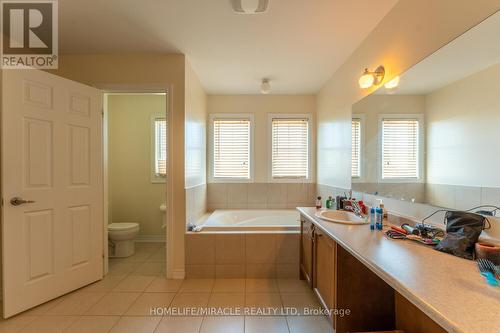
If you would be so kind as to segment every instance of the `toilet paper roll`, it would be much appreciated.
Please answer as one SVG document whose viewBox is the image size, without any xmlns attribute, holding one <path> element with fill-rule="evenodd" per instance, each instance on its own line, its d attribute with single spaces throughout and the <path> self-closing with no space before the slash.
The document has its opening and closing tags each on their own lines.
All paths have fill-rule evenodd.
<svg viewBox="0 0 500 333">
<path fill-rule="evenodd" d="M 475 247 L 476 257 L 476 258 L 487 259 L 491 261 L 496 265 L 500 265 L 500 246 L 493 245 L 484 243 L 476 243 Z"/>
</svg>

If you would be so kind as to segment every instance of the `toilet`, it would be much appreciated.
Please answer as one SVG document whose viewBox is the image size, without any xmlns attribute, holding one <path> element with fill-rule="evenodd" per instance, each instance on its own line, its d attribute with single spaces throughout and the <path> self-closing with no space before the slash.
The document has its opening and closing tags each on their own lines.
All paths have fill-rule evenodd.
<svg viewBox="0 0 500 333">
<path fill-rule="evenodd" d="M 139 231 L 139 223 L 127 222 L 125 223 L 112 223 L 108 225 L 109 251 L 109 257 L 127 257 L 133 255 L 135 252 L 135 238 Z"/>
</svg>

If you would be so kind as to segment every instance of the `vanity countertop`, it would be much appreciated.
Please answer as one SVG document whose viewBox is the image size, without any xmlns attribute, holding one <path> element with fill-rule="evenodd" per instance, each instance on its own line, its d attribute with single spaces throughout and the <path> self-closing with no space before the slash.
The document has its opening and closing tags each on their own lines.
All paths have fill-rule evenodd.
<svg viewBox="0 0 500 333">
<path fill-rule="evenodd" d="M 500 287 L 492 287 L 486 284 L 484 278 L 480 275 L 475 262 L 436 251 L 430 247 L 410 241 L 389 239 L 383 232 L 370 230 L 369 225 L 347 225 L 328 222 L 315 217 L 316 209 L 309 207 L 298 207 L 299 212 L 328 235 L 392 287 L 449 332 L 500 332 Z"/>
</svg>

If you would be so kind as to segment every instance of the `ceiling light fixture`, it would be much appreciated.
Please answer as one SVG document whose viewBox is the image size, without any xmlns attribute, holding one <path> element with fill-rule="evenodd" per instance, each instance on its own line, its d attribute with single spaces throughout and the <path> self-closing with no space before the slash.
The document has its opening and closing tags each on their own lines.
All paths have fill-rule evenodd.
<svg viewBox="0 0 500 333">
<path fill-rule="evenodd" d="M 388 82 L 383 86 L 387 89 L 393 89 L 397 88 L 400 82 L 400 77 L 398 76 L 397 76 L 390 81 Z"/>
<path fill-rule="evenodd" d="M 371 87 L 375 85 L 379 85 L 383 80 L 385 76 L 385 69 L 383 66 L 379 66 L 375 71 L 371 72 L 366 68 L 363 74 L 358 81 L 360 88 L 366 89 Z"/>
<path fill-rule="evenodd" d="M 262 78 L 262 84 L 261 82 L 260 90 L 262 94 L 269 94 L 271 90 L 271 86 L 269 80 L 269 79 L 264 78 L 263 80 Z"/>
<path fill-rule="evenodd" d="M 245 14 L 257 14 L 266 12 L 269 4 L 269 0 L 231 0 L 231 2 L 233 9 L 236 13 Z"/>
</svg>

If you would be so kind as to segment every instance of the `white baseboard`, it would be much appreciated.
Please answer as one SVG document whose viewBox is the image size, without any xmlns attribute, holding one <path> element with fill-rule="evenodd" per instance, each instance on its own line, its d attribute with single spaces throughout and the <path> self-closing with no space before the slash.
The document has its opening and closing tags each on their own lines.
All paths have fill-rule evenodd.
<svg viewBox="0 0 500 333">
<path fill-rule="evenodd" d="M 183 269 L 172 270 L 172 274 L 171 278 L 174 279 L 184 279 L 185 277 L 185 270 Z"/>
<path fill-rule="evenodd" d="M 165 242 L 166 240 L 166 236 L 164 235 L 138 235 L 136 238 L 136 242 Z"/>
</svg>

